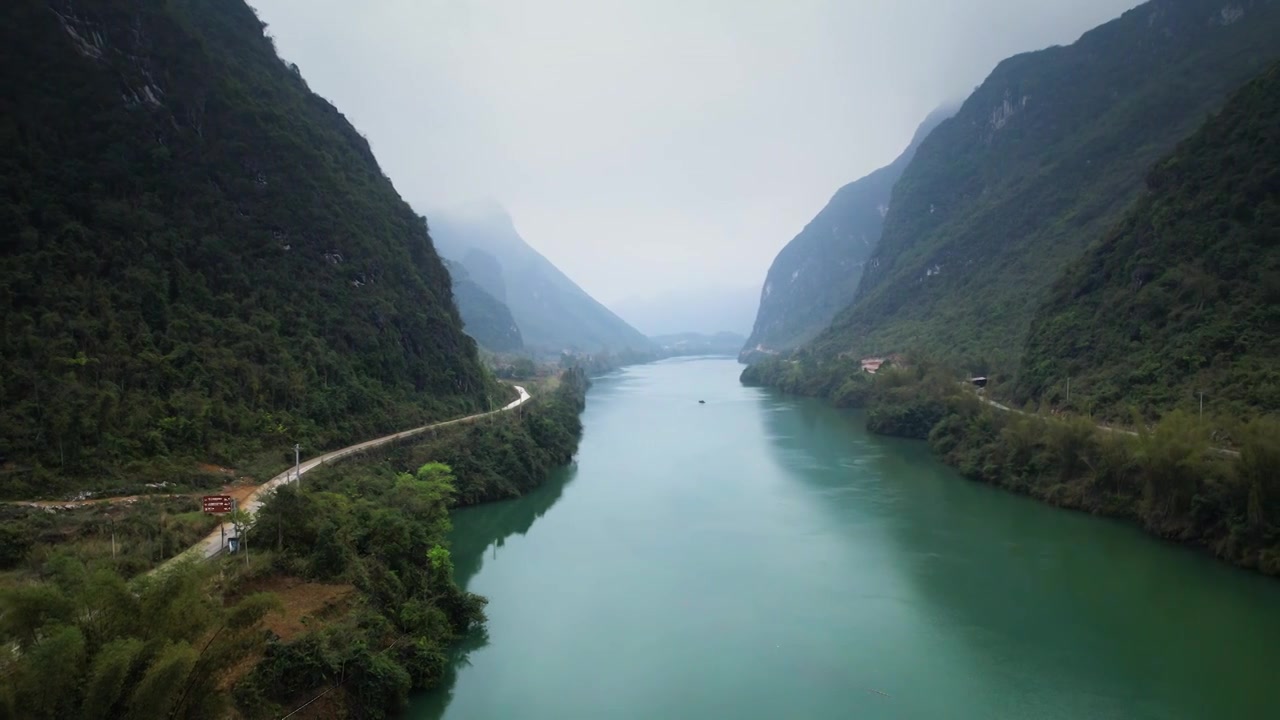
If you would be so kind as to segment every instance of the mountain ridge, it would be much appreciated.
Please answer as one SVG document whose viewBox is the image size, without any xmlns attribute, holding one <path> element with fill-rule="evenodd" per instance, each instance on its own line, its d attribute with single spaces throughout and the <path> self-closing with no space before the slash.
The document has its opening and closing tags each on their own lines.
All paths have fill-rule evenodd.
<svg viewBox="0 0 1280 720">
<path fill-rule="evenodd" d="M 838 313 L 852 302 L 861 279 L 865 262 L 874 251 L 890 206 L 892 189 L 929 132 L 956 110 L 953 106 L 945 106 L 932 112 L 918 127 L 907 147 L 893 162 L 841 187 L 814 218 L 778 253 L 770 267 L 761 291 L 756 319 L 740 356 L 743 360 L 793 349 L 813 339 L 827 327 Z"/>
<path fill-rule="evenodd" d="M 453 297 L 463 321 L 463 330 L 485 349 L 497 353 L 517 352 L 523 349 L 523 338 L 512 314 L 507 306 L 473 279 L 464 265 L 456 261 L 444 259 L 444 263 L 450 274 L 452 281 Z"/>
<path fill-rule="evenodd" d="M 181 0 L 164 4 L 130 0 L 93 4 L 15 0 L 0 8 L 0 169 L 0 287 L 0 460 L 23 471 L 10 485 L 54 489 L 68 482 L 106 482 L 129 467 L 130 476 L 192 477 L 196 460 L 229 463 L 301 442 L 312 449 L 486 407 L 498 388 L 484 371 L 450 298 L 450 279 L 422 225 L 382 172 L 365 140 L 332 105 L 310 91 L 297 68 L 283 63 L 253 10 L 240 1 Z"/>
<path fill-rule="evenodd" d="M 1111 225 L 1139 194 L 1146 170 L 1203 121 L 1228 95 L 1277 56 L 1280 9 L 1274 0 L 1235 3 L 1236 12 L 1223 16 L 1220 3 L 1209 0 L 1152 0 L 1089 32 L 1072 45 L 1021 54 L 1001 62 L 955 114 L 926 138 L 896 186 L 881 240 L 868 264 L 854 301 L 811 345 L 823 357 L 923 349 L 975 367 L 1015 367 L 1033 312 L 1059 271 Z"/>
<path fill-rule="evenodd" d="M 654 347 L 646 337 L 588 294 L 521 237 L 508 213 L 491 209 L 485 212 L 435 212 L 427 219 L 437 246 L 443 255 L 462 264 L 472 274 L 477 250 L 496 260 L 500 274 L 489 271 L 473 276 L 490 294 L 502 293 L 524 339 L 525 348 L 556 357 L 563 351 L 592 352 L 607 350 L 651 351 Z M 500 291 L 495 284 L 501 279 Z"/>
</svg>

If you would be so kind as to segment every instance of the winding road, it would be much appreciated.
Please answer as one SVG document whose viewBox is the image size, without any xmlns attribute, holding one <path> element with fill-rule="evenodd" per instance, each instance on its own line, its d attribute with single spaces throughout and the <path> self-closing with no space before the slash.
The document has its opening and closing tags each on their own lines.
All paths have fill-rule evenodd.
<svg viewBox="0 0 1280 720">
<path fill-rule="evenodd" d="M 977 392 L 976 395 L 980 401 L 987 405 L 1005 412 L 1010 412 L 1029 417 L 1043 417 L 1034 413 L 1030 413 L 1007 406 L 988 398 L 982 392 Z M 1111 433 L 1118 433 L 1134 437 L 1140 437 L 1138 432 L 1117 428 L 1102 424 L 1097 424 L 1096 429 Z M 1225 457 L 1236 458 L 1240 457 L 1239 451 L 1224 448 L 1210 447 L 1209 451 Z M 961 383 L 967 386 L 969 383 Z"/>
<path fill-rule="evenodd" d="M 259 487 L 241 504 L 240 509 L 252 514 L 257 512 L 275 489 L 288 483 L 297 481 L 300 477 L 315 468 L 350 456 L 355 454 L 429 431 L 454 425 L 471 423 L 487 417 L 516 409 L 530 400 L 531 396 L 522 386 L 512 386 L 519 392 L 519 397 L 501 409 L 436 423 L 362 442 L 303 461 L 297 468 L 291 468 L 273 478 Z M 219 554 L 223 549 L 223 536 L 221 528 L 212 532 L 187 550 L 156 567 L 152 572 L 156 572 L 177 562 L 194 558 L 209 559 Z"/>
</svg>

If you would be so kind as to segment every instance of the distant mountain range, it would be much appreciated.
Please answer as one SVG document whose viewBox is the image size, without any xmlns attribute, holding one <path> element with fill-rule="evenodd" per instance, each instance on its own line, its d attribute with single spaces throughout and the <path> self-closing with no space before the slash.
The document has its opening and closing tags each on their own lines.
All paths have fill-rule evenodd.
<svg viewBox="0 0 1280 720">
<path fill-rule="evenodd" d="M 758 299 L 759 308 L 752 331 L 742 351 L 744 359 L 790 350 L 813 339 L 829 325 L 836 314 L 852 302 L 863 273 L 863 267 L 879 242 L 885 216 L 890 210 L 892 190 L 924 138 L 941 122 L 954 112 L 956 108 L 942 108 L 931 114 L 921 125 L 906 150 L 889 165 L 839 189 L 824 208 L 778 255 L 771 266 Z"/>
<path fill-rule="evenodd" d="M 745 334 L 750 331 L 758 300 L 758 290 L 749 286 L 731 287 L 711 285 L 692 287 L 643 298 L 635 297 L 613 304 L 614 309 L 635 327 L 650 336 L 667 335 L 687 332 L 709 334 L 720 332 L 733 332 Z"/>
<path fill-rule="evenodd" d="M 494 299 L 505 304 L 514 318 L 527 350 L 536 354 L 557 355 L 565 351 L 582 353 L 635 351 L 648 352 L 655 349 L 649 339 L 590 296 L 520 237 L 509 215 L 498 206 L 431 213 L 427 221 L 437 249 L 445 257 L 465 268 L 468 277 Z M 468 301 L 464 295 L 460 301 L 465 306 Z M 463 310 L 464 317 L 472 311 Z"/>
<path fill-rule="evenodd" d="M 721 332 L 712 334 L 696 333 L 679 333 L 651 337 L 663 356 L 700 355 L 737 355 L 745 339 L 742 334 L 731 332 Z"/>
</svg>

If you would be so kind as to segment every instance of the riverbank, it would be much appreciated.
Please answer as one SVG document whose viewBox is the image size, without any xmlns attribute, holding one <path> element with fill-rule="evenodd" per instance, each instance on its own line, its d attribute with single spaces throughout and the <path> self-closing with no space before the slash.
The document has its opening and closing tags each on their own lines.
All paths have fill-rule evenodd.
<svg viewBox="0 0 1280 720">
<path fill-rule="evenodd" d="M 385 446 L 343 465 L 319 470 L 308 476 L 309 496 L 342 508 L 335 520 L 323 505 L 303 503 L 305 497 L 293 492 L 279 493 L 259 516 L 269 543 L 272 526 L 295 529 L 277 537 L 271 564 L 278 573 L 320 584 L 351 583 L 358 598 L 348 609 L 312 623 L 306 632 L 271 646 L 235 689 L 236 705 L 245 717 L 274 717 L 300 707 L 324 694 L 324 716 L 359 708 L 363 717 L 382 717 L 402 707 L 412 691 L 433 688 L 443 679 L 455 644 L 484 623 L 485 598 L 458 588 L 446 536 L 450 526 L 449 509 L 515 497 L 540 486 L 555 469 L 571 461 L 582 434 L 580 415 L 589 383 L 581 368 L 570 368 L 533 390 L 534 400 L 511 413 L 428 432 L 409 442 Z"/>
<path fill-rule="evenodd" d="M 431 687 L 442 678 L 455 642 L 484 621 L 484 599 L 457 588 L 446 540 L 452 507 L 518 495 L 537 485 L 576 451 L 587 384 L 585 373 L 571 367 L 518 409 L 469 424 L 440 427 L 399 443 L 373 448 L 340 464 L 308 472 L 303 489 L 283 484 L 257 512 L 246 552 L 205 562 L 185 562 L 160 575 L 126 580 L 105 556 L 80 557 L 65 548 L 33 560 L 34 574 L 3 589 L 7 638 L 30 646 L 4 662 L 4 699 L 17 714 L 76 716 L 83 708 L 158 717 L 280 717 L 306 705 L 299 717 L 332 717 L 358 707 L 361 717 L 384 717 L 401 707 L 411 690 Z M 106 631 L 79 609 L 111 602 L 137 616 Z M 53 666 L 68 677 L 88 679 L 54 695 L 42 684 Z"/>
<path fill-rule="evenodd" d="M 938 457 L 967 477 L 1061 507 L 1129 521 L 1153 536 L 1205 549 L 1221 560 L 1271 576 L 1280 576 L 1280 421 L 1266 417 L 1240 422 L 1233 430 L 1240 456 L 1225 455 L 1212 445 L 1211 438 L 1197 419 L 1177 411 L 1135 435 L 1101 431 L 1091 419 L 1002 412 L 978 399 L 954 372 L 928 362 L 885 370 L 873 377 L 840 363 L 778 361 L 745 369 L 742 381 L 826 399 L 844 407 L 866 407 L 869 432 L 927 441 Z"/>
</svg>

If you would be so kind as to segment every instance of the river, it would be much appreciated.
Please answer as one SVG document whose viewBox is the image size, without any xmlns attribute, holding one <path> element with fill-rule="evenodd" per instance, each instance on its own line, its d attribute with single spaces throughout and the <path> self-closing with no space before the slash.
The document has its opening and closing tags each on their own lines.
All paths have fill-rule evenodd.
<svg viewBox="0 0 1280 720">
<path fill-rule="evenodd" d="M 446 689 L 416 697 L 407 714 L 411 718 L 487 719 L 654 718 L 1161 718 L 1280 718 L 1280 582 L 1223 565 L 1201 553 L 1156 541 L 1121 523 L 1064 511 L 965 480 L 933 458 L 925 444 L 868 435 L 858 414 L 739 385 L 733 360 L 698 358 L 631 367 L 594 381 L 584 416 L 585 432 L 576 464 L 526 498 L 461 511 L 455 517 L 454 558 L 460 582 L 489 598 L 487 636 L 472 638 Z"/>
</svg>

